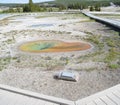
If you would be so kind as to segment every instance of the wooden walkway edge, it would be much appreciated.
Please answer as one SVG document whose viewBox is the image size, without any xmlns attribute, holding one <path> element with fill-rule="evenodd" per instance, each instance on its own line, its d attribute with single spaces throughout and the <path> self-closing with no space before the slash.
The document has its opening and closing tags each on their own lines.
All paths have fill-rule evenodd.
<svg viewBox="0 0 120 105">
<path fill-rule="evenodd" d="M 0 84 L 0 105 L 120 105 L 120 84 L 119 84 L 115 86 L 98 93 L 95 94 L 82 99 L 76 101 L 72 101 L 59 98 L 58 98 L 51 96 L 44 95 L 37 93 L 29 91 L 16 88 L 5 85 Z"/>
<path fill-rule="evenodd" d="M 20 95 L 21 98 L 20 99 L 22 103 L 22 97 L 25 98 L 27 98 L 27 100 L 32 100 L 30 99 L 34 100 L 35 98 L 36 102 L 38 101 L 42 101 L 39 103 L 42 103 L 43 100 L 45 104 L 39 104 L 40 105 L 74 105 L 74 102 L 72 101 L 67 100 L 59 98 L 53 97 L 54 96 L 49 96 L 33 92 L 29 91 L 16 88 L 5 85 L 0 84 L 0 101 L 1 103 L 1 98 L 2 96 L 9 98 L 5 100 L 7 100 L 12 101 L 11 97 L 13 96 L 17 98 L 18 96 L 18 99 Z M 33 104 L 27 103 L 29 104 L 24 104 L 27 105 L 35 105 Z M 9 95 L 10 93 L 11 95 L 12 96 L 8 97 Z M 9 104 L 10 105 L 17 105 L 15 104 Z M 3 104 L 0 104 L 1 105 L 3 105 L 5 104 L 3 102 Z M 8 99 L 10 98 L 11 100 Z M 9 105 L 7 104 L 6 104 L 5 105 L 7 105 Z M 6 96 L 7 94 L 8 96 Z"/>
</svg>

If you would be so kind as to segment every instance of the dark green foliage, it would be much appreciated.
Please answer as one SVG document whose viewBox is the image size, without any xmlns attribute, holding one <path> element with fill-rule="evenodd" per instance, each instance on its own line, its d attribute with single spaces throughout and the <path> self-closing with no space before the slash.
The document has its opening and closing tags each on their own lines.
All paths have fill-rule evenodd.
<svg viewBox="0 0 120 105">
<path fill-rule="evenodd" d="M 34 8 L 34 4 L 33 4 L 32 0 L 29 0 L 29 8 L 30 12 L 32 12 Z"/>
<path fill-rule="evenodd" d="M 100 6 L 99 5 L 95 5 L 95 11 L 101 11 Z"/>
<path fill-rule="evenodd" d="M 75 4 L 72 4 L 68 5 L 68 8 L 71 9 L 83 9 L 87 8 L 85 4 L 73 3 Z"/>
<path fill-rule="evenodd" d="M 96 11 L 100 11 L 100 8 L 98 7 L 105 6 L 109 6 L 110 4 L 110 2 L 112 2 L 117 5 L 120 5 L 120 0 L 95 0 L 97 1 L 93 0 L 56 0 L 52 3 L 58 4 L 56 5 L 60 4 L 59 5 L 61 4 L 67 7 L 67 8 L 74 9 L 81 9 L 88 8 L 90 6 L 95 6 L 93 7 L 98 6 L 96 9 Z"/>
<path fill-rule="evenodd" d="M 63 5 L 59 5 L 59 7 L 58 5 L 59 11 L 66 9 L 67 8 Z"/>
<path fill-rule="evenodd" d="M 32 0 L 29 0 L 29 4 L 26 4 L 23 9 L 24 12 L 36 12 L 40 11 L 40 7 L 36 4 L 33 3 Z"/>
<path fill-rule="evenodd" d="M 24 5 L 20 4 L 22 5 L 15 4 L 17 5 L 12 7 L 11 5 L 11 8 L 8 10 L 2 12 L 8 13 L 12 13 L 15 12 L 13 13 L 20 12 L 39 12 L 41 10 L 39 6 L 39 5 L 33 3 L 32 0 L 29 0 L 29 3 L 27 4 L 22 4 Z"/>
<path fill-rule="evenodd" d="M 87 40 L 92 42 L 96 44 L 99 44 L 101 42 L 99 41 L 101 37 L 100 35 L 92 35 L 88 37 Z"/>
<path fill-rule="evenodd" d="M 30 12 L 30 10 L 29 5 L 25 5 L 23 8 L 23 12 Z"/>
<path fill-rule="evenodd" d="M 50 7 L 48 11 L 51 12 L 54 10 L 51 8 Z"/>
<path fill-rule="evenodd" d="M 101 11 L 101 9 L 99 5 L 94 5 L 96 6 L 90 6 L 89 10 L 92 11 Z"/>
<path fill-rule="evenodd" d="M 94 11 L 94 7 L 92 6 L 90 6 L 90 11 Z"/>
<path fill-rule="evenodd" d="M 117 55 L 118 55 L 115 49 L 113 48 L 112 47 L 109 51 L 109 52 L 105 58 L 104 60 L 106 63 L 110 63 L 111 62 L 115 59 L 116 59 Z"/>
<path fill-rule="evenodd" d="M 7 58 L 0 58 L 0 71 L 6 68 L 9 63 L 10 63 L 11 59 L 10 57 L 5 57 Z"/>
<path fill-rule="evenodd" d="M 110 69 L 118 69 L 120 66 L 120 65 L 116 64 L 110 64 L 108 65 Z"/>
</svg>

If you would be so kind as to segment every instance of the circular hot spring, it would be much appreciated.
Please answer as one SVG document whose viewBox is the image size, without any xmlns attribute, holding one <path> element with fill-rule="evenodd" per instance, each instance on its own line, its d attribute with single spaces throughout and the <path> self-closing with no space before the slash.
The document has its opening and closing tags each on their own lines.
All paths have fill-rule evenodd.
<svg viewBox="0 0 120 105">
<path fill-rule="evenodd" d="M 33 41 L 24 43 L 19 46 L 19 48 L 21 51 L 35 53 L 54 52 L 64 52 L 77 51 L 81 51 L 86 50 L 91 48 L 91 45 L 87 43 L 79 42 L 67 42 L 56 40 L 40 40 L 36 41 Z"/>
</svg>

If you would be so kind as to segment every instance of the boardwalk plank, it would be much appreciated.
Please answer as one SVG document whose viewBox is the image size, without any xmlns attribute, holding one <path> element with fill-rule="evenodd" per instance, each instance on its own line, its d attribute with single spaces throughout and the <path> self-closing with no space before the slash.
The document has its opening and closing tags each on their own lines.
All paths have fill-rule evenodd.
<svg viewBox="0 0 120 105">
<path fill-rule="evenodd" d="M 15 98 L 12 98 L 16 95 L 15 94 L 11 94 L 10 92 L 10 94 L 7 92 L 3 90 L 4 91 L 0 91 L 1 94 L 0 95 L 3 97 L 0 101 L 0 105 L 8 105 L 12 103 L 14 101 L 16 100 L 12 100 Z"/>
<path fill-rule="evenodd" d="M 25 97 L 32 98 L 32 99 L 36 99 L 38 103 L 36 104 L 40 105 L 43 105 L 41 103 L 43 103 L 43 104 L 44 105 L 44 102 L 47 103 L 45 102 L 52 104 L 53 104 L 57 105 L 54 103 L 58 103 L 58 105 L 60 104 L 63 105 L 74 105 L 74 102 L 69 100 L 59 98 L 51 96 L 41 94 L 25 90 L 17 88 L 12 87 L 5 85 L 0 84 L 0 90 L 2 91 L 1 95 L 3 96 L 9 92 L 9 94 L 11 97 L 12 99 L 13 94 L 20 96 L 18 95 L 20 95 L 24 96 L 24 100 L 22 97 L 20 100 L 25 101 L 24 103 L 26 103 L 25 105 L 29 105 L 28 104 L 30 105 L 30 103 L 28 103 L 29 101 L 27 103 L 26 102 L 26 101 Z M 9 97 L 8 99 L 10 100 Z M 27 99 L 29 100 L 31 99 Z M 14 101 L 16 101 L 15 99 Z M 36 101 L 34 102 L 36 103 Z"/>
<path fill-rule="evenodd" d="M 117 105 L 120 105 L 120 99 L 113 94 L 111 93 L 108 95 L 107 95 L 110 99 L 114 101 Z"/>
<path fill-rule="evenodd" d="M 101 99 L 97 99 L 93 101 L 97 104 L 95 105 L 106 105 Z"/>
<path fill-rule="evenodd" d="M 106 96 L 102 96 L 104 97 L 100 97 L 100 98 L 105 104 L 110 105 L 118 105 L 115 103 L 110 99 Z"/>
<path fill-rule="evenodd" d="M 77 101 L 76 103 L 79 105 L 88 105 L 86 104 L 92 101 L 95 102 L 96 105 L 120 105 L 119 98 L 120 100 L 120 92 L 117 90 L 120 89 L 120 85 L 116 85 L 116 86 L 110 88 L 95 94 L 90 96 Z M 108 96 L 111 94 L 115 95 L 113 96 Z M 114 96 L 114 100 L 112 99 Z"/>
<path fill-rule="evenodd" d="M 49 105 L 58 105 L 50 102 L 49 102 L 38 99 L 37 99 L 30 97 L 18 94 L 10 92 L 4 90 L 0 90 L 0 97 L 1 97 L 0 101 L 0 105 L 46 105 L 44 104 Z"/>
<path fill-rule="evenodd" d="M 53 97 L 51 97 L 52 100 L 48 100 L 49 98 L 48 96 L 42 96 L 44 97 L 43 99 L 41 95 L 39 98 L 39 94 L 35 95 L 34 93 L 29 93 L 29 90 L 27 95 L 27 91 L 19 91 L 15 87 L 16 91 L 12 91 L 15 89 L 11 89 L 11 91 L 7 90 L 8 88 L 5 90 L 2 86 L 2 90 L 0 87 L 0 105 L 60 105 L 58 102 L 59 100 L 59 98 L 57 99 Z M 81 100 L 75 101 L 77 102 L 69 101 L 65 102 L 65 104 L 64 105 L 115 105 L 120 105 L 120 93 L 119 88 L 120 90 L 120 85 L 118 85 L 103 91 L 95 94 L 95 95 L 90 96 Z M 58 104 L 56 104 L 56 100 L 55 102 L 53 99 L 57 100 L 57 102 Z M 62 105 L 64 104 L 60 103 Z M 22 92 L 22 94 L 20 93 Z M 64 101 L 60 101 L 62 102 Z"/>
<path fill-rule="evenodd" d="M 45 105 L 46 102 L 44 101 L 31 98 L 30 97 L 30 101 L 28 98 L 28 103 L 27 101 L 26 105 L 37 105 L 35 104 L 41 105 Z M 38 100 L 39 102 L 40 103 L 37 102 Z"/>
<path fill-rule="evenodd" d="M 26 105 L 26 100 L 25 102 L 26 98 L 23 96 L 18 96 L 20 97 L 15 97 L 16 102 L 15 100 L 14 105 Z"/>
<path fill-rule="evenodd" d="M 120 92 L 119 94 L 117 90 L 114 90 L 112 93 L 120 99 Z"/>
<path fill-rule="evenodd" d="M 58 105 L 60 104 L 50 103 L 46 102 L 45 105 Z"/>
<path fill-rule="evenodd" d="M 93 101 L 87 104 L 85 105 L 96 105 Z M 81 105 L 83 104 L 78 104 Z"/>
</svg>

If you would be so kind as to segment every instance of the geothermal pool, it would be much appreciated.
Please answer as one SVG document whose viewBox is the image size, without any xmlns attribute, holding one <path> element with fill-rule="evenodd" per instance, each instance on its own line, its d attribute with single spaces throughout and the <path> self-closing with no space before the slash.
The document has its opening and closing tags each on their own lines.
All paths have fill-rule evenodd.
<svg viewBox="0 0 120 105">
<path fill-rule="evenodd" d="M 67 42 L 56 40 L 38 40 L 36 41 L 32 41 L 21 44 L 19 47 L 20 50 L 25 52 L 38 53 L 46 52 L 44 53 L 49 52 L 64 52 L 77 51 L 81 51 L 86 50 L 91 48 L 91 45 L 87 43 L 79 42 Z"/>
<path fill-rule="evenodd" d="M 29 26 L 34 28 L 38 27 L 49 27 L 54 25 L 52 24 L 36 24 Z"/>
</svg>

